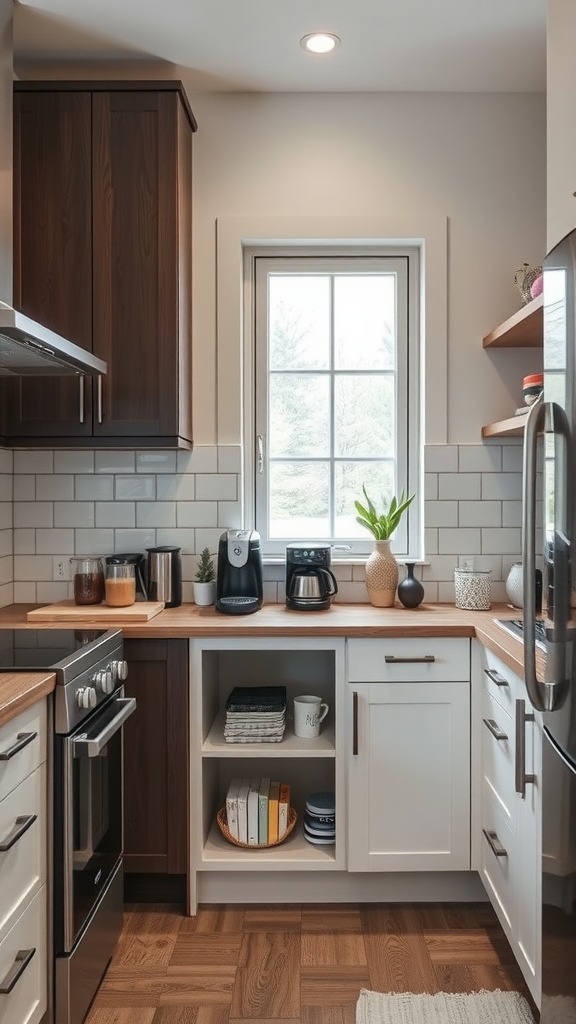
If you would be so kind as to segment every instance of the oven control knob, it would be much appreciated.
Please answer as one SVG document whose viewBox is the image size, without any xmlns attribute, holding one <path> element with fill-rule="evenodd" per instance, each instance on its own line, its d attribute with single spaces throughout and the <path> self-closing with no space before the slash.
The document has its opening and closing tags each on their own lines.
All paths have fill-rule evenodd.
<svg viewBox="0 0 576 1024">
<path fill-rule="evenodd" d="M 127 679 L 128 673 L 128 664 L 126 660 L 118 660 L 111 663 L 111 668 L 114 675 L 116 679 L 123 681 Z"/>
<path fill-rule="evenodd" d="M 100 689 L 101 692 L 105 694 L 110 694 L 114 688 L 114 675 L 111 667 L 110 666 L 105 669 L 99 670 L 96 674 L 94 681 L 96 689 Z"/>
<path fill-rule="evenodd" d="M 76 702 L 79 708 L 87 709 L 91 709 L 95 707 L 97 702 L 97 698 L 96 689 L 91 686 L 79 688 L 76 693 Z"/>
</svg>

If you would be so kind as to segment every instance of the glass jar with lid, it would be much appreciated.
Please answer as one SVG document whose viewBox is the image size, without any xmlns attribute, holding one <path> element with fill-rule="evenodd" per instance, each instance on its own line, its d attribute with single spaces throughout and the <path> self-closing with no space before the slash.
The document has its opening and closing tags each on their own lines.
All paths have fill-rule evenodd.
<svg viewBox="0 0 576 1024">
<path fill-rule="evenodd" d="M 103 561 L 99 556 L 75 556 L 70 559 L 72 575 L 74 600 L 77 605 L 99 604 L 103 601 L 105 587 Z"/>
</svg>

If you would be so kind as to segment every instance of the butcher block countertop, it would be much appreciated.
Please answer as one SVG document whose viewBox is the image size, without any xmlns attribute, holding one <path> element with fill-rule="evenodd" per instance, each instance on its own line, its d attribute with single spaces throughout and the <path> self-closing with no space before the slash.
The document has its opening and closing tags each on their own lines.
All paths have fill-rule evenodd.
<svg viewBox="0 0 576 1024">
<path fill-rule="evenodd" d="M 227 615 L 217 612 L 214 607 L 205 608 L 190 604 L 165 609 L 148 621 L 138 622 L 118 622 L 126 638 L 197 638 L 329 636 L 374 638 L 387 636 L 452 637 L 476 637 L 518 673 L 522 674 L 522 644 L 493 622 L 495 618 L 518 618 L 522 613 L 505 604 L 495 605 L 487 612 L 462 611 L 451 605 L 422 605 L 414 611 L 397 606 L 390 608 L 376 608 L 369 604 L 335 604 L 326 611 L 313 612 L 293 611 L 280 604 L 268 604 L 256 613 L 245 615 Z M 27 623 L 26 614 L 36 606 L 21 604 L 0 608 L 0 628 L 38 628 L 38 623 Z M 42 628 L 102 628 L 102 624 L 96 620 L 79 623 L 42 623 Z"/>
<path fill-rule="evenodd" d="M 55 674 L 44 672 L 0 672 L 0 727 L 8 721 L 50 693 L 55 687 Z"/>
</svg>

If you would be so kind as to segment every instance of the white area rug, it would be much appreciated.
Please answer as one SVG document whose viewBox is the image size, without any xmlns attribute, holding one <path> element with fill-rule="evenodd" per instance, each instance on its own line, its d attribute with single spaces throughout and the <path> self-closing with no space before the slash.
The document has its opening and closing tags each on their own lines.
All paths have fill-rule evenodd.
<svg viewBox="0 0 576 1024">
<path fill-rule="evenodd" d="M 534 1024 L 534 1019 L 527 1001 L 518 992 L 486 991 L 469 994 L 438 993 L 434 995 L 405 993 L 395 994 L 384 994 L 363 989 L 360 993 L 356 1009 L 356 1024 Z"/>
</svg>

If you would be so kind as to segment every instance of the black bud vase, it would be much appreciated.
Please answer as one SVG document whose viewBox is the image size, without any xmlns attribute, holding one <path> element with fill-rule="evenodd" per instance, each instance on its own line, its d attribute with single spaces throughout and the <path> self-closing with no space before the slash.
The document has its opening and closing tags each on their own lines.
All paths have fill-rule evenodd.
<svg viewBox="0 0 576 1024">
<path fill-rule="evenodd" d="M 402 605 L 407 608 L 416 608 L 422 603 L 424 596 L 424 588 L 421 582 L 415 578 L 414 573 L 415 563 L 410 562 L 406 564 L 407 576 L 398 584 L 398 597 Z"/>
</svg>

